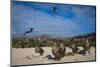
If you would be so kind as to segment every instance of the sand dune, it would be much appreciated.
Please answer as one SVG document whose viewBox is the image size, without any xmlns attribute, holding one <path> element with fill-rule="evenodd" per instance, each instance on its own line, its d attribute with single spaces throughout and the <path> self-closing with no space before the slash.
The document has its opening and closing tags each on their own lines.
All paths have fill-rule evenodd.
<svg viewBox="0 0 100 67">
<path fill-rule="evenodd" d="M 59 61 L 51 60 L 47 60 L 49 59 L 45 58 L 45 56 L 50 55 L 52 55 L 53 57 L 51 50 L 53 49 L 50 47 L 43 47 L 44 51 L 45 51 L 43 56 L 39 56 L 41 55 L 37 54 L 34 52 L 34 48 L 23 48 L 25 49 L 19 48 L 12 48 L 12 65 L 25 65 L 29 64 L 27 65 L 32 64 L 39 64 L 54 63 L 68 62 L 72 62 L 85 61 L 92 61 L 96 60 L 95 57 L 95 49 L 93 46 L 91 49 L 91 54 L 88 54 L 85 56 L 79 54 L 75 54 L 75 56 L 66 56 Z M 67 47 L 66 48 L 66 53 L 71 52 L 73 51 Z M 82 47 L 79 47 L 80 50 L 82 50 Z"/>
</svg>

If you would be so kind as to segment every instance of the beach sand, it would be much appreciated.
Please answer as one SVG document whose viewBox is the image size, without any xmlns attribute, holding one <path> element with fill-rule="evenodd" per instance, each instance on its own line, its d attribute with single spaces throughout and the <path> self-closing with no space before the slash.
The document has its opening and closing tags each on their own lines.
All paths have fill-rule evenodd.
<svg viewBox="0 0 100 67">
<path fill-rule="evenodd" d="M 75 54 L 75 56 L 64 56 L 60 61 L 50 60 L 44 56 L 50 55 L 54 56 L 52 54 L 52 48 L 50 47 L 42 47 L 44 51 L 44 52 L 43 56 L 41 56 L 37 53 L 35 53 L 34 48 L 23 48 L 25 49 L 19 48 L 12 48 L 11 61 L 11 65 L 22 65 L 37 64 L 43 64 L 54 63 L 58 63 L 67 62 L 65 63 L 69 62 L 73 62 L 86 61 L 95 61 L 96 60 L 95 57 L 95 48 L 93 47 L 91 47 L 90 52 L 91 50 L 91 54 L 87 54 L 84 56 L 80 54 Z M 71 52 L 73 51 L 67 47 L 66 48 L 66 53 Z M 82 50 L 82 47 L 79 47 L 80 50 Z"/>
</svg>

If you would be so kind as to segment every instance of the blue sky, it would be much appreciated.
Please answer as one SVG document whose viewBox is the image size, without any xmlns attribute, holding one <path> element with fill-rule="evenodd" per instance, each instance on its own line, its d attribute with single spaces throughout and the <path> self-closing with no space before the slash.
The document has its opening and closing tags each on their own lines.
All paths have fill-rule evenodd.
<svg viewBox="0 0 100 67">
<path fill-rule="evenodd" d="M 88 6 L 78 5 L 62 4 L 54 4 L 44 3 L 28 2 L 24 2 L 14 1 L 14 3 L 12 5 L 12 34 L 21 35 L 31 27 L 35 28 L 34 29 L 33 32 L 28 34 L 28 36 L 33 35 L 31 36 L 42 35 L 48 35 L 58 37 L 56 36 L 61 37 L 59 36 L 67 37 L 80 35 L 88 33 L 95 32 L 96 15 L 96 7 L 94 6 Z M 52 8 L 54 7 L 58 8 L 56 9 L 56 13 L 54 13 Z"/>
</svg>

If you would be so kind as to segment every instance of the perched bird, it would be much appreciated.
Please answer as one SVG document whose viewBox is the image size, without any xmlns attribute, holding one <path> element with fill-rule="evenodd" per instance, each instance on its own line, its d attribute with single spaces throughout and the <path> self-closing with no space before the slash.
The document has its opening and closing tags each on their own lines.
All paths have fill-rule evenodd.
<svg viewBox="0 0 100 67">
<path fill-rule="evenodd" d="M 40 53 L 40 56 L 42 56 L 44 52 L 44 51 L 40 46 L 36 46 L 35 49 L 35 53 Z"/>
<path fill-rule="evenodd" d="M 66 49 L 63 43 L 60 44 L 60 50 L 63 58 L 65 55 L 65 53 Z"/>
<path fill-rule="evenodd" d="M 60 60 L 61 59 L 63 55 L 62 54 L 61 49 L 56 42 L 53 44 L 52 51 L 53 56 L 54 54 L 55 60 Z"/>
<path fill-rule="evenodd" d="M 73 54 L 78 53 L 79 48 L 74 44 L 74 39 L 71 39 L 71 43 L 72 42 L 70 46 L 69 44 L 69 48 L 71 48 L 73 53 Z"/>
<path fill-rule="evenodd" d="M 29 28 L 31 29 L 27 31 L 23 34 L 25 35 L 32 32 L 33 30 L 33 28 Z"/>
<path fill-rule="evenodd" d="M 73 44 L 68 47 L 71 48 L 73 53 L 77 53 L 78 51 L 79 50 L 75 44 Z"/>
<path fill-rule="evenodd" d="M 86 51 L 90 54 L 91 43 L 90 45 L 88 38 L 87 40 L 86 38 L 85 43 L 83 46 L 83 49 L 86 53 Z"/>
</svg>

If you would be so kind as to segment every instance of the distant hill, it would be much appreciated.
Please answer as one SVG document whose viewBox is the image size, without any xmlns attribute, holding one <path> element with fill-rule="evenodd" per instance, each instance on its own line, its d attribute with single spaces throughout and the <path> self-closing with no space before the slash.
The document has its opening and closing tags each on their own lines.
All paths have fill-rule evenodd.
<svg viewBox="0 0 100 67">
<path fill-rule="evenodd" d="M 96 33 L 94 32 L 92 33 L 90 33 L 82 35 L 71 37 L 74 38 L 83 38 L 92 37 L 96 37 Z"/>
<path fill-rule="evenodd" d="M 47 35 L 43 35 L 31 36 L 18 35 L 12 35 L 12 38 L 28 38 L 39 39 L 37 38 L 44 39 L 59 39 L 57 40 L 62 39 L 66 39 L 79 38 L 83 38 L 92 37 L 96 37 L 96 33 L 94 32 L 90 33 L 87 34 L 81 35 L 70 37 L 55 37 Z"/>
</svg>

